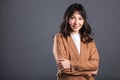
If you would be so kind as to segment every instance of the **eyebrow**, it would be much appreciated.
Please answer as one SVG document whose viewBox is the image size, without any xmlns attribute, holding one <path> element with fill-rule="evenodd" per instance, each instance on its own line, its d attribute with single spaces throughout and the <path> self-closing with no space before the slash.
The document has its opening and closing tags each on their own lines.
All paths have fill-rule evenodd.
<svg viewBox="0 0 120 80">
<path fill-rule="evenodd" d="M 73 15 L 69 16 L 72 17 L 76 17 Z M 83 18 L 81 15 L 79 17 Z"/>
</svg>

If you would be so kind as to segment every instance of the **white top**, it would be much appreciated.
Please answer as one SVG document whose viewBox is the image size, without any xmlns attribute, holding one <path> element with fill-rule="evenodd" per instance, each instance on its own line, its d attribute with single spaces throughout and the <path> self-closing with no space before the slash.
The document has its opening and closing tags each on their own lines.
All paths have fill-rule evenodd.
<svg viewBox="0 0 120 80">
<path fill-rule="evenodd" d="M 80 53 L 80 44 L 81 40 L 79 32 L 78 34 L 76 33 L 71 33 L 71 36 L 77 48 L 79 55 Z"/>
</svg>

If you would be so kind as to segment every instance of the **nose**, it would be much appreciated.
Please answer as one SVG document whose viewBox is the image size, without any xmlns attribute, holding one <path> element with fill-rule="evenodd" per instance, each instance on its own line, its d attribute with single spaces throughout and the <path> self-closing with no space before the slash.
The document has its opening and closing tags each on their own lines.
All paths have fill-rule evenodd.
<svg viewBox="0 0 120 80">
<path fill-rule="evenodd" d="M 79 21 L 78 23 L 78 19 L 75 19 L 75 23 L 74 21 L 75 25 L 78 25 Z"/>
</svg>

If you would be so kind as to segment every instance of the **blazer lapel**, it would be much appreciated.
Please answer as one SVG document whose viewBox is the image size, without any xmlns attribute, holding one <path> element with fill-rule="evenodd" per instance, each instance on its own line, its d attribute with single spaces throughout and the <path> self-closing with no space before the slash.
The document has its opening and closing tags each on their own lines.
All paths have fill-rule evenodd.
<svg viewBox="0 0 120 80">
<path fill-rule="evenodd" d="M 68 38 L 67 36 L 68 43 L 70 47 L 75 53 L 76 54 L 78 55 L 76 56 L 79 56 L 77 48 L 71 36 L 69 36 Z"/>
</svg>

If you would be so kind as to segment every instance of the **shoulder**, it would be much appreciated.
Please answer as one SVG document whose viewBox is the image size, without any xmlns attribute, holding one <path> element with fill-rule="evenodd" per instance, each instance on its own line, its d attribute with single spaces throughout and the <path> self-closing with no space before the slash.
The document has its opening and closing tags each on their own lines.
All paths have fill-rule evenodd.
<svg viewBox="0 0 120 80">
<path fill-rule="evenodd" d="M 62 33 L 58 33 L 53 36 L 56 38 L 60 38 L 64 37 Z"/>
<path fill-rule="evenodd" d="M 92 42 L 90 42 L 87 44 L 91 47 L 96 47 L 95 40 L 92 40 Z"/>
</svg>

